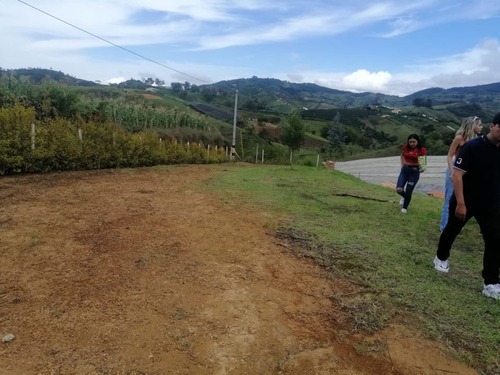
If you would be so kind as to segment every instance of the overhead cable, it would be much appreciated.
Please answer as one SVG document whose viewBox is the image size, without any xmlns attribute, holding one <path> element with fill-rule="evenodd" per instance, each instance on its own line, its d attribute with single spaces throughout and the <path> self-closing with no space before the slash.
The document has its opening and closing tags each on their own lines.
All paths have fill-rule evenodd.
<svg viewBox="0 0 500 375">
<path fill-rule="evenodd" d="M 44 14 L 83 32 L 107 43 L 139 57 L 146 60 L 163 67 L 183 75 L 194 79 L 201 82 L 209 84 L 212 83 L 207 81 L 184 72 L 178 70 L 161 63 L 150 58 L 144 56 L 131 50 L 121 46 L 106 39 L 81 28 L 66 21 L 49 13 L 38 8 L 22 0 L 18 0 L 19 2 L 36 10 Z"/>
</svg>

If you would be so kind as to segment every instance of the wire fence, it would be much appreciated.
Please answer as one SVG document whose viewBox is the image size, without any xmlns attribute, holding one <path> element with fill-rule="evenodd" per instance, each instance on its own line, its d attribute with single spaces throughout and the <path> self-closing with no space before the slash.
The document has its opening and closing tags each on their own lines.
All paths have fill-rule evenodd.
<svg viewBox="0 0 500 375">
<path fill-rule="evenodd" d="M 150 166 L 162 164 L 199 163 L 219 163 L 229 160 L 229 149 L 220 145 L 208 145 L 161 137 L 155 130 L 146 130 L 134 133 L 127 132 L 123 128 L 112 123 L 97 123 L 81 121 L 75 125 L 63 119 L 55 119 L 39 124 L 35 122 L 33 110 L 18 106 L 0 109 L 0 174 L 7 174 L 88 169 Z"/>
<path fill-rule="evenodd" d="M 308 155 L 306 160 L 291 153 L 288 158 L 285 150 L 267 145 L 249 144 L 249 148 L 255 146 L 255 150 L 245 155 L 242 137 L 240 146 L 241 156 L 226 145 L 187 141 L 162 134 L 152 129 L 147 129 L 137 132 L 130 132 L 113 122 L 96 122 L 81 120 L 73 122 L 61 118 L 49 119 L 43 122 L 36 122 L 33 108 L 27 108 L 19 105 L 7 108 L 0 108 L 0 175 L 24 173 L 37 173 L 76 170 L 137 167 L 174 164 L 197 164 L 220 163 L 231 161 L 243 161 L 257 164 L 271 163 L 276 164 L 299 163 L 311 166 L 320 166 L 320 154 Z"/>
</svg>

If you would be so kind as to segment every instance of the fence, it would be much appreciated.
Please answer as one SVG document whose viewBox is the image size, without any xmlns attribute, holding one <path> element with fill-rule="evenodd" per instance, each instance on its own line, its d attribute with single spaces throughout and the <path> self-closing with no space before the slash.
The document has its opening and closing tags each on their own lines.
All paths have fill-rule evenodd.
<svg viewBox="0 0 500 375">
<path fill-rule="evenodd" d="M 57 119 L 45 124 L 38 125 L 33 122 L 28 125 L 11 114 L 0 113 L 0 174 L 7 174 L 31 172 L 44 172 L 69 170 L 149 166 L 163 164 L 196 163 L 219 163 L 229 160 L 229 149 L 216 145 L 204 145 L 200 143 L 181 142 L 174 139 L 161 139 L 155 131 L 144 131 L 137 133 L 129 133 L 112 124 L 83 123 L 78 126 L 70 124 L 66 121 Z"/>
<path fill-rule="evenodd" d="M 82 120 L 70 122 L 65 119 L 55 118 L 43 123 L 35 123 L 35 110 L 18 105 L 9 108 L 0 108 L 0 174 L 8 174 L 32 172 L 45 172 L 69 170 L 129 167 L 149 166 L 163 164 L 198 163 L 219 163 L 231 160 L 231 149 L 225 146 L 185 142 L 172 138 L 163 138 L 155 131 L 150 129 L 132 133 L 111 122 L 87 122 Z M 243 151 L 243 140 L 241 140 L 242 160 L 263 164 L 267 162 L 287 164 L 287 157 L 285 152 L 256 145 L 255 157 L 245 158 Z M 314 154 L 315 164 L 319 167 L 319 155 Z M 309 154 L 306 165 L 314 166 Z M 295 155 L 290 153 L 290 163 Z"/>
</svg>

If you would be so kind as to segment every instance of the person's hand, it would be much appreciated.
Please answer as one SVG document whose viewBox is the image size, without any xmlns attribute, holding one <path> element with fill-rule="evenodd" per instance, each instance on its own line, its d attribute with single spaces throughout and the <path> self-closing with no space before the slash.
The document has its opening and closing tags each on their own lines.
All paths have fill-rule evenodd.
<svg viewBox="0 0 500 375">
<path fill-rule="evenodd" d="M 457 204 L 456 210 L 455 211 L 455 215 L 459 220 L 464 221 L 465 221 L 467 210 L 465 204 Z"/>
</svg>

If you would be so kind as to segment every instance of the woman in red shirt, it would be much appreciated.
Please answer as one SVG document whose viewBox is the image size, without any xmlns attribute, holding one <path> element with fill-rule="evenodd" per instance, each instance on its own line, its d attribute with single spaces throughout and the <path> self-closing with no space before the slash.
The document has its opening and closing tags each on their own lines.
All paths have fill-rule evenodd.
<svg viewBox="0 0 500 375">
<path fill-rule="evenodd" d="M 413 191 L 419 179 L 421 165 L 419 162 L 419 157 L 426 156 L 427 152 L 421 143 L 420 137 L 416 134 L 412 134 L 408 136 L 407 143 L 403 147 L 401 157 L 401 170 L 396 187 L 396 192 L 402 196 L 400 203 L 402 206 L 401 212 L 406 213 L 411 200 Z"/>
</svg>

